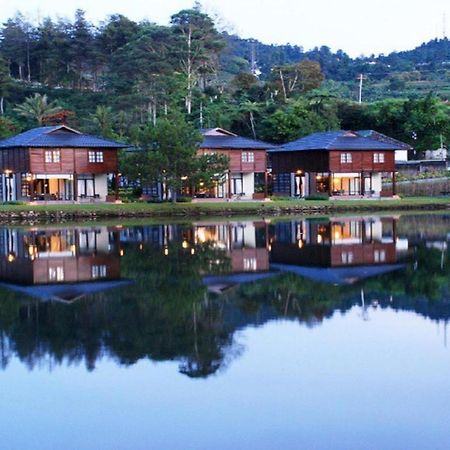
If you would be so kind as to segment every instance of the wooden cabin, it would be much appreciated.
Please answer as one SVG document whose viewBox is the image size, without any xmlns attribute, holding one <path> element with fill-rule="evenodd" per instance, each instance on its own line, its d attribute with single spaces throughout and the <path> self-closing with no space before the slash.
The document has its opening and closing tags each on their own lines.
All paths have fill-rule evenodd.
<svg viewBox="0 0 450 450">
<path fill-rule="evenodd" d="M 317 194 L 325 194 L 335 198 L 350 197 L 370 197 L 391 196 L 395 195 L 395 153 L 401 146 L 394 140 L 386 141 L 370 137 L 364 137 L 354 131 L 332 131 L 330 132 L 319 132 L 269 150 L 272 164 L 273 184 L 273 191 L 275 195 L 283 195 L 297 197 L 304 197 Z M 392 180 L 391 189 L 383 191 L 382 180 L 383 175 L 387 175 Z"/>
<path fill-rule="evenodd" d="M 103 138 L 87 135 L 63 125 L 35 128 L 10 138 L 0 141 L 0 200 L 4 202 L 17 201 L 99 201 L 114 200 L 117 195 L 108 197 L 108 179 L 113 179 L 118 183 L 118 150 L 128 145 Z"/>
<path fill-rule="evenodd" d="M 0 284 L 29 295 L 47 299 L 70 301 L 84 295 L 120 285 L 120 246 L 118 232 L 104 227 L 70 229 L 46 228 L 27 230 L 3 228 L 0 232 Z"/>
<path fill-rule="evenodd" d="M 323 282 L 338 284 L 350 284 L 367 277 L 378 275 L 399 269 L 398 259 L 402 249 L 397 248 L 396 220 L 388 217 L 384 218 L 370 217 L 366 218 L 354 217 L 342 218 L 294 220 L 290 222 L 281 222 L 275 225 L 270 240 L 271 251 L 270 256 L 271 268 L 294 273 Z"/>
<path fill-rule="evenodd" d="M 194 194 L 197 197 L 222 198 L 262 199 L 267 197 L 267 150 L 274 146 L 264 142 L 242 137 L 221 128 L 202 129 L 203 140 L 199 147 L 198 155 L 217 153 L 226 155 L 229 159 L 229 168 L 212 189 L 199 186 Z"/>
</svg>

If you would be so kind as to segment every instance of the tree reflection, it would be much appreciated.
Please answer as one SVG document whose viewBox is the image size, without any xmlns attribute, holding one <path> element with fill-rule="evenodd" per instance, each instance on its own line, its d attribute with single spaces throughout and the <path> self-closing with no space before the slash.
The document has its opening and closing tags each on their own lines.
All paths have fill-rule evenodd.
<svg viewBox="0 0 450 450">
<path fill-rule="evenodd" d="M 319 282 L 290 273 L 281 273 L 273 277 L 246 283 L 228 284 L 223 291 L 213 291 L 203 283 L 205 275 L 227 275 L 235 271 L 231 252 L 242 248 L 232 244 L 220 245 L 202 231 L 203 239 L 197 239 L 195 226 L 187 225 L 166 229 L 161 226 L 132 231 L 140 236 L 152 234 L 156 239 L 123 238 L 119 241 L 121 278 L 132 280 L 131 284 L 112 290 L 91 294 L 69 305 L 48 301 L 33 300 L 16 291 L 0 288 L 0 362 L 5 369 L 14 355 L 30 368 L 83 363 L 91 371 L 102 358 L 113 358 L 118 364 L 131 365 L 144 358 L 154 361 L 177 361 L 180 372 L 190 377 L 206 377 L 226 368 L 228 363 L 241 354 L 242 348 L 236 340 L 236 330 L 252 325 L 257 326 L 279 318 L 295 320 L 307 326 L 316 326 L 337 312 L 344 313 L 359 303 L 362 288 L 368 303 L 376 298 L 379 307 L 413 311 L 434 320 L 447 321 L 450 317 L 450 257 L 446 246 L 447 238 L 446 218 L 443 226 L 437 217 L 433 219 L 433 233 L 424 240 L 417 228 L 410 230 L 407 225 L 408 218 L 401 218 L 398 229 L 403 227 L 402 236 L 408 235 L 410 240 L 409 255 L 404 269 L 360 280 L 350 285 L 337 285 Z M 261 251 L 269 246 L 264 237 L 264 226 L 259 226 L 257 239 L 248 239 Z M 254 271 L 254 266 L 239 264 L 239 270 L 246 266 Z M 424 222 L 423 233 L 431 231 Z"/>
</svg>

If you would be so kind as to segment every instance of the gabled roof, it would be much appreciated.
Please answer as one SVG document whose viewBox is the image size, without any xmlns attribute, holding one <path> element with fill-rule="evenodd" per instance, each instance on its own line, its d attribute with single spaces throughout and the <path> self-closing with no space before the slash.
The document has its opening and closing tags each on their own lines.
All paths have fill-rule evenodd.
<svg viewBox="0 0 450 450">
<path fill-rule="evenodd" d="M 338 285 L 353 284 L 361 280 L 399 270 L 406 266 L 403 264 L 390 264 L 371 266 L 340 267 L 326 268 L 310 267 L 282 264 L 271 264 L 269 268 L 285 272 L 290 272 L 318 282 Z"/>
<path fill-rule="evenodd" d="M 200 143 L 199 148 L 208 149 L 260 149 L 264 150 L 274 148 L 271 144 L 261 141 L 242 137 L 221 128 L 211 128 L 209 129 L 202 129 L 201 132 L 203 136 L 203 141 Z"/>
<path fill-rule="evenodd" d="M 393 138 L 385 135 L 374 130 L 357 130 L 357 134 L 361 136 L 370 138 L 389 144 L 397 145 L 399 150 L 401 149 L 406 150 L 411 150 L 414 148 L 408 144 Z"/>
<path fill-rule="evenodd" d="M 399 145 L 391 143 L 387 143 L 373 138 L 359 136 L 358 132 L 340 130 L 338 131 L 320 132 L 312 134 L 294 141 L 279 146 L 268 151 L 273 152 L 300 151 L 327 150 L 325 151 L 334 150 L 395 150 L 399 149 Z"/>
<path fill-rule="evenodd" d="M 85 296 L 108 290 L 126 286 L 131 284 L 131 280 L 112 280 L 110 281 L 103 281 L 76 283 L 69 283 L 38 285 L 21 285 L 1 282 L 0 286 L 4 287 L 23 294 L 45 301 L 55 301 L 63 303 L 71 303 Z"/>
<path fill-rule="evenodd" d="M 79 147 L 84 148 L 124 148 L 129 147 L 129 145 L 100 137 L 84 134 L 78 131 L 63 125 L 49 126 L 34 128 L 9 138 L 0 141 L 0 148 L 35 147 L 64 147 L 75 148 Z"/>
</svg>

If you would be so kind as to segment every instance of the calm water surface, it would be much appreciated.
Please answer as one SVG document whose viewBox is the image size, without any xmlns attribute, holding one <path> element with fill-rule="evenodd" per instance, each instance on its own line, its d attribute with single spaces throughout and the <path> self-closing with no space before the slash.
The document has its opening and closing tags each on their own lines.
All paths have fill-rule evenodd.
<svg viewBox="0 0 450 450">
<path fill-rule="evenodd" d="M 431 215 L 312 218 L 299 217 L 288 220 L 226 221 L 128 227 L 119 224 L 79 226 L 41 226 L 0 229 L 0 447 L 7 449 L 371 449 L 450 449 L 450 339 L 447 325 L 450 315 L 450 215 Z"/>
</svg>

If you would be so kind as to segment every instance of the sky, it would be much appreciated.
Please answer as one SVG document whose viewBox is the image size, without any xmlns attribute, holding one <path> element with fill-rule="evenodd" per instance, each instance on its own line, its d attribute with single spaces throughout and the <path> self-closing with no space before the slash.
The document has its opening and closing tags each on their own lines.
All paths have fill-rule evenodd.
<svg viewBox="0 0 450 450">
<path fill-rule="evenodd" d="M 335 51 L 341 49 L 353 56 L 376 54 L 411 49 L 430 39 L 443 36 L 446 29 L 450 32 L 450 2 L 443 0 L 308 0 L 205 0 L 200 1 L 206 12 L 217 18 L 218 26 L 246 38 L 255 38 L 265 43 L 284 44 L 288 43 L 303 46 L 306 50 L 317 46 L 326 45 Z M 195 0 L 22 0 L 0 0 L 0 20 L 3 22 L 19 10 L 33 23 L 46 16 L 71 18 L 77 7 L 85 10 L 88 18 L 96 23 L 115 13 L 120 13 L 136 21 L 144 19 L 161 24 L 168 24 L 171 15 L 184 8 L 192 7 Z"/>
</svg>

